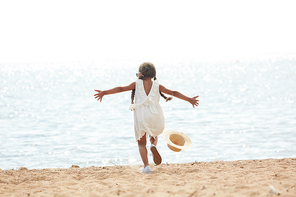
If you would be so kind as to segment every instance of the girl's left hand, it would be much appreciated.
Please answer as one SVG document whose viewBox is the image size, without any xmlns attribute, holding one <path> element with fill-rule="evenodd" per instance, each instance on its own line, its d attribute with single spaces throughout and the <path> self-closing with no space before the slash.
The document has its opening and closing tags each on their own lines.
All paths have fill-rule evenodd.
<svg viewBox="0 0 296 197">
<path fill-rule="evenodd" d="M 99 92 L 93 96 L 95 96 L 95 100 L 96 99 L 101 102 L 104 95 L 103 91 L 99 90 L 94 90 L 97 92 Z"/>
<path fill-rule="evenodd" d="M 192 105 L 194 109 L 196 105 L 197 108 L 199 104 L 199 102 L 198 97 L 200 96 L 196 96 L 191 98 L 190 99 L 189 101 Z"/>
</svg>

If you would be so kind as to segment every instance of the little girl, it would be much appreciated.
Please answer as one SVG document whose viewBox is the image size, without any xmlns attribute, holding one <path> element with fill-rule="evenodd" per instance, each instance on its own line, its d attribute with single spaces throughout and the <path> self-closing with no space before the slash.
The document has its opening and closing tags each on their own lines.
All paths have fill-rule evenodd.
<svg viewBox="0 0 296 197">
<path fill-rule="evenodd" d="M 151 145 L 150 149 L 152 153 L 154 162 L 157 165 L 161 164 L 162 159 L 156 147 L 158 140 L 158 136 L 163 132 L 165 125 L 164 115 L 161 107 L 159 104 L 160 95 L 168 101 L 172 99 L 172 97 L 167 98 L 163 93 L 174 96 L 178 98 L 189 102 L 194 107 L 199 105 L 199 100 L 196 99 L 200 96 L 196 96 L 191 98 L 184 95 L 177 91 L 170 90 L 159 84 L 159 83 L 156 77 L 156 70 L 153 64 L 149 62 L 145 62 L 140 65 L 138 74 L 136 74 L 138 78 L 136 81 L 126 86 L 117 87 L 107 90 L 95 90 L 97 93 L 94 95 L 97 100 L 101 102 L 103 97 L 103 96 L 117 93 L 132 90 L 132 97 L 131 95 L 132 103 L 129 109 L 134 111 L 134 120 L 135 136 L 138 143 L 139 151 L 141 157 L 144 164 L 144 168 L 142 172 L 143 173 L 151 172 L 151 168 L 150 168 L 147 155 L 146 142 L 147 134 L 150 138 Z"/>
</svg>

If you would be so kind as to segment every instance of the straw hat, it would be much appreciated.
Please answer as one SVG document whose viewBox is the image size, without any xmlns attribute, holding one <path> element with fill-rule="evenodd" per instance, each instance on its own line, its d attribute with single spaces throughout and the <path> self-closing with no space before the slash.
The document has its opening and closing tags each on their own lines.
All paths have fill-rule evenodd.
<svg viewBox="0 0 296 197">
<path fill-rule="evenodd" d="M 172 130 L 167 130 L 169 131 L 164 132 L 164 135 L 163 133 L 164 138 L 167 143 L 167 145 L 172 151 L 179 152 L 182 150 L 191 148 L 192 144 L 192 142 L 190 138 L 186 135 L 184 133 Z"/>
</svg>

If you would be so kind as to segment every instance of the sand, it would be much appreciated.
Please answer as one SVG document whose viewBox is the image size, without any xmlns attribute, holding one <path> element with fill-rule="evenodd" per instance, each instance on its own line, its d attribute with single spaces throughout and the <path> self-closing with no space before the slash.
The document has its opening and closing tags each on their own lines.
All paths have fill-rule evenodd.
<svg viewBox="0 0 296 197">
<path fill-rule="evenodd" d="M 60 168 L 54 169 L 35 169 L 29 170 L 25 167 L 15 170 L 0 170 L 0 196 L 130 196 L 159 196 L 163 197 L 168 196 L 185 196 L 189 197 L 198 196 L 235 196 L 286 196 L 296 197 L 296 158 L 282 159 L 252 160 L 230 161 L 199 162 L 180 164 L 162 164 L 157 166 L 151 165 L 153 172 L 148 174 L 142 174 L 139 170 L 140 166 L 126 166 L 90 167 L 82 168 L 75 166 L 65 169 Z"/>
</svg>

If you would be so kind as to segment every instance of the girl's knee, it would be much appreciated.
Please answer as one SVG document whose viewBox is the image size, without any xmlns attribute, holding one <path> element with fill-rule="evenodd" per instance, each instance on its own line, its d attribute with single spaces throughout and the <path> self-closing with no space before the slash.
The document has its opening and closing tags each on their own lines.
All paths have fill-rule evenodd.
<svg viewBox="0 0 296 197">
<path fill-rule="evenodd" d="M 139 140 L 138 141 L 138 145 L 141 146 L 146 146 L 146 134 Z"/>
</svg>

